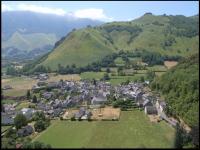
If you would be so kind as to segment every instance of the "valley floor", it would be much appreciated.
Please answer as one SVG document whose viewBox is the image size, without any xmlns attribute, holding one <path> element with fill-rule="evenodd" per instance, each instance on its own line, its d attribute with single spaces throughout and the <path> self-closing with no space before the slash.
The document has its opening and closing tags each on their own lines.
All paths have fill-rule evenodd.
<svg viewBox="0 0 200 150">
<path fill-rule="evenodd" d="M 171 148 L 174 146 L 175 134 L 175 129 L 173 128 L 163 121 L 158 123 L 154 123 L 150 122 L 149 118 L 144 114 L 144 111 L 136 110 L 130 111 L 121 111 L 120 121 L 90 121 L 92 122 L 84 121 L 62 121 L 58 120 L 52 121 L 52 125 L 46 130 L 37 136 L 35 137 L 34 141 L 40 141 L 49 144 L 51 144 L 53 148 L 146 148 L 144 147 L 153 148 Z"/>
</svg>

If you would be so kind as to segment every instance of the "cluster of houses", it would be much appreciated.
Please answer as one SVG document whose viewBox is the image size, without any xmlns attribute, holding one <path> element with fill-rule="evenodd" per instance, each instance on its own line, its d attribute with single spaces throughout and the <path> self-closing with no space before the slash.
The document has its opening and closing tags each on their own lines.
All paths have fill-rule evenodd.
<svg viewBox="0 0 200 150">
<path fill-rule="evenodd" d="M 166 104 L 164 101 L 159 100 L 148 92 L 144 92 L 143 87 L 144 89 L 144 83 L 134 83 L 132 82 L 127 85 L 110 86 L 112 85 L 107 82 L 100 81 L 92 82 L 87 80 L 77 81 L 65 81 L 61 80 L 57 82 L 45 82 L 46 78 L 49 78 L 45 75 L 38 76 L 39 80 L 37 84 L 32 87 L 32 91 L 39 90 L 41 96 L 37 102 L 34 109 L 32 108 L 24 108 L 19 111 L 15 111 L 15 105 L 4 105 L 4 110 L 1 114 L 2 118 L 1 123 L 5 125 L 14 124 L 14 118 L 16 114 L 21 113 L 25 115 L 28 120 L 31 118 L 36 111 L 44 111 L 45 115 L 53 119 L 54 118 L 59 117 L 64 113 L 67 108 L 76 107 L 80 108 L 79 111 L 74 114 L 74 119 L 87 119 L 93 114 L 87 110 L 83 106 L 82 108 L 83 104 L 88 106 L 91 108 L 98 108 L 107 103 L 108 97 L 112 92 L 112 96 L 116 99 L 130 100 L 134 101 L 139 108 L 143 108 L 146 114 L 154 114 L 156 115 L 165 110 Z M 19 136 L 25 135 L 29 135 L 33 131 L 30 126 L 26 126 L 18 131 Z M 43 90 L 45 89 L 52 89 L 50 90 Z M 61 99 L 60 96 L 65 97 Z"/>
<path fill-rule="evenodd" d="M 44 81 L 48 79 L 49 78 L 48 74 L 44 73 L 40 74 L 39 74 L 35 76 L 33 76 L 33 79 L 38 79 L 40 81 Z"/>
</svg>

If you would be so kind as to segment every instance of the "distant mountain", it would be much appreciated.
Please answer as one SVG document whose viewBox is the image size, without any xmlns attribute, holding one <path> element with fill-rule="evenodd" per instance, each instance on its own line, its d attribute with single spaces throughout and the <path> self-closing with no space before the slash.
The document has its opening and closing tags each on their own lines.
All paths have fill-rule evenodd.
<svg viewBox="0 0 200 150">
<path fill-rule="evenodd" d="M 156 16 L 150 13 L 146 13 L 141 17 L 132 21 L 128 22 L 117 22 L 107 23 L 97 27 L 90 27 L 83 29 L 76 30 L 70 33 L 57 44 L 53 51 L 48 54 L 39 65 L 49 66 L 51 69 L 56 70 L 59 63 L 64 66 L 75 64 L 78 66 L 84 66 L 95 61 L 99 60 L 103 57 L 109 54 L 116 52 L 120 50 L 131 51 L 136 51 L 144 49 L 151 52 L 157 52 L 162 55 L 166 55 L 175 56 L 175 55 L 184 57 L 199 51 L 199 24 L 198 17 L 187 17 L 180 15 L 175 16 L 169 15 L 171 16 L 164 15 Z"/>
<path fill-rule="evenodd" d="M 88 19 L 82 19 L 73 17 L 68 15 L 62 16 L 55 15 L 51 14 L 45 14 L 26 11 L 9 11 L 7 12 L 3 12 L 2 15 L 2 45 L 3 51 L 6 51 L 11 48 L 13 49 L 17 49 L 20 51 L 31 51 L 35 49 L 39 49 L 43 50 L 47 45 L 53 46 L 61 37 L 65 35 L 73 29 L 76 28 L 76 29 L 85 27 L 89 25 L 94 26 L 102 24 L 102 22 Z M 6 52 L 3 53 L 6 54 Z"/>
</svg>

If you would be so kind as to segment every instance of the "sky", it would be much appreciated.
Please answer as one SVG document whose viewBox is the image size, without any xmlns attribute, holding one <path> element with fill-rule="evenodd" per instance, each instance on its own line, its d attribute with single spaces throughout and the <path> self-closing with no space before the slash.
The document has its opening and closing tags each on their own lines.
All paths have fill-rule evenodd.
<svg viewBox="0 0 200 150">
<path fill-rule="evenodd" d="M 107 22 L 114 21 L 127 21 L 135 19 L 143 15 L 147 12 L 151 12 L 155 15 L 161 15 L 165 14 L 170 15 L 181 15 L 190 16 L 198 14 L 199 10 L 199 1 L 3 1 L 1 6 L 3 12 L 8 11 L 24 11 L 28 10 L 30 11 L 44 13 L 60 15 L 62 16 L 69 15 L 80 18 L 86 18 L 103 21 Z"/>
</svg>

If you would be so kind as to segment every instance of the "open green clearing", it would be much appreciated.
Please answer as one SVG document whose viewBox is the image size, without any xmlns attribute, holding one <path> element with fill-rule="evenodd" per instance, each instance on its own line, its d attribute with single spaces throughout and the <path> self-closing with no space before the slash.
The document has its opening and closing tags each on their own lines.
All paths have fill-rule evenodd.
<svg viewBox="0 0 200 150">
<path fill-rule="evenodd" d="M 7 100 L 1 100 L 1 104 L 12 104 L 16 102 L 15 100 L 5 99 Z"/>
<path fill-rule="evenodd" d="M 81 75 L 81 79 L 101 79 L 104 75 L 105 72 L 83 72 L 85 73 L 81 73 L 80 77 Z"/>
<path fill-rule="evenodd" d="M 157 71 L 158 72 L 159 71 L 163 72 L 167 71 L 167 68 L 163 65 L 155 65 L 151 67 L 147 67 L 148 70 Z"/>
<path fill-rule="evenodd" d="M 140 79 L 142 75 L 143 77 L 144 75 L 144 80 L 146 77 L 146 75 L 144 74 L 136 74 L 132 76 L 110 76 L 111 79 L 109 81 L 112 85 L 116 85 L 126 81 L 128 80 L 131 81 L 135 81 Z"/>
<path fill-rule="evenodd" d="M 93 122 L 83 121 L 82 122 L 76 121 L 73 122 L 69 121 L 53 121 L 50 127 L 35 138 L 34 141 L 40 141 L 46 143 L 51 144 L 53 148 L 114 148 L 137 148 L 141 147 L 142 148 L 146 147 L 153 148 L 173 148 L 174 142 L 175 130 L 166 123 L 162 121 L 163 122 L 157 123 L 151 123 L 148 118 L 143 111 L 136 110 L 132 111 L 121 112 L 120 121 L 91 121 Z"/>
</svg>

